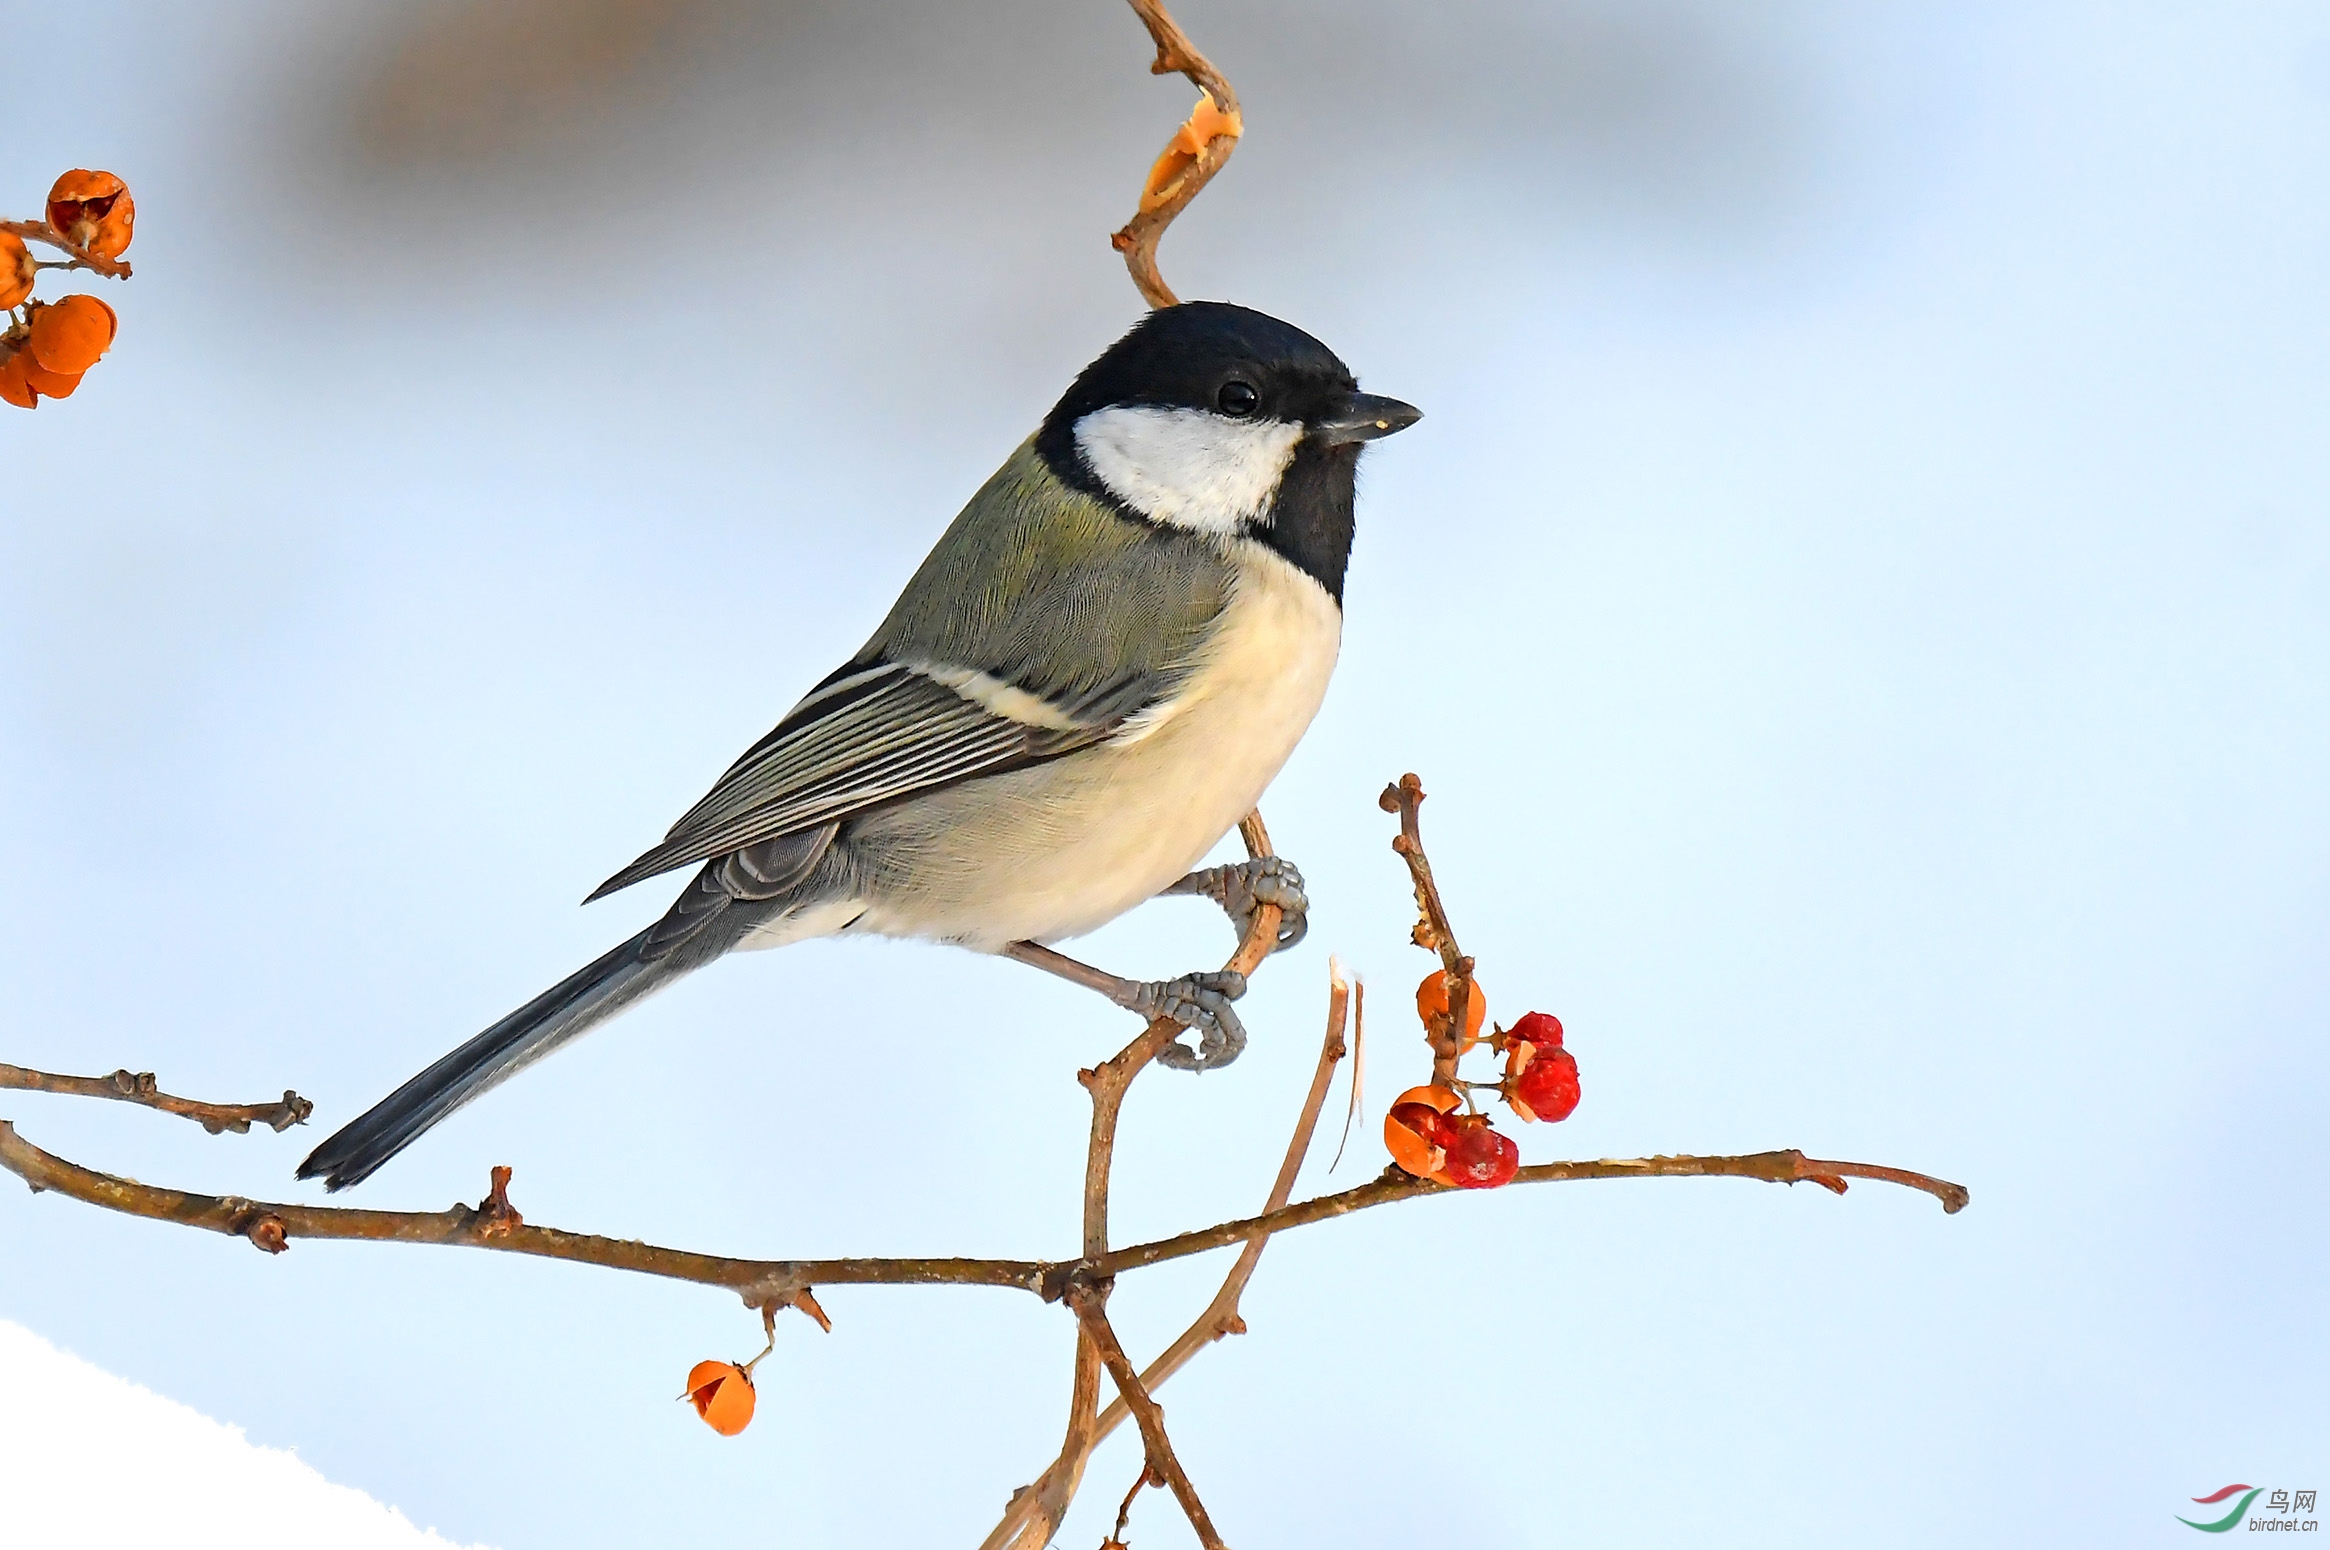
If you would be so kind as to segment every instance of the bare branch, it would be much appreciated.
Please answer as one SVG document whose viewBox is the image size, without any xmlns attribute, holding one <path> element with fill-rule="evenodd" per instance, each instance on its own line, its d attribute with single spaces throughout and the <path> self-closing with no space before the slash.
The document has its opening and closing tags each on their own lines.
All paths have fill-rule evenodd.
<svg viewBox="0 0 2330 1550">
<path fill-rule="evenodd" d="M 52 1074 L 0 1063 L 0 1089 L 24 1090 L 130 1102 L 193 1120 L 213 1135 L 228 1131 L 243 1135 L 255 1121 L 279 1132 L 306 1121 L 313 1111 L 312 1102 L 287 1089 L 281 1100 L 264 1104 L 226 1105 L 181 1098 L 160 1091 L 153 1072 L 133 1073 L 124 1068 L 104 1077 L 82 1077 Z"/>
<path fill-rule="evenodd" d="M 1180 29 L 1159 0 L 1130 0 L 1131 6 L 1149 32 L 1158 52 L 1151 66 L 1152 74 L 1182 73 L 1206 95 L 1151 168 L 1135 216 L 1111 237 L 1112 246 L 1124 255 L 1133 282 L 1152 307 L 1172 307 L 1179 300 L 1161 277 L 1155 254 L 1166 228 L 1227 162 L 1242 134 L 1242 113 L 1233 87 Z"/>
<path fill-rule="evenodd" d="M 0 220 L 0 231 L 45 244 L 68 254 L 72 262 L 60 267 L 88 270 L 108 278 L 125 279 L 131 277 L 132 267 L 127 261 L 101 256 L 68 241 L 46 221 L 16 221 Z"/>
<path fill-rule="evenodd" d="M 1079 1280 L 1071 1284 L 1066 1297 L 1086 1337 L 1098 1348 L 1102 1360 L 1119 1388 L 1121 1398 L 1133 1412 L 1143 1436 L 1147 1469 L 1163 1477 L 1181 1504 L 1205 1550 L 1227 1550 L 1174 1451 L 1164 1427 L 1162 1410 L 1145 1388 L 1105 1315 L 1106 1284 Z"/>
<path fill-rule="evenodd" d="M 125 1214 L 232 1235 L 266 1237 L 261 1246 L 278 1252 L 292 1239 L 382 1241 L 474 1247 L 602 1266 L 734 1290 L 752 1307 L 790 1300 L 801 1287 L 844 1284 L 951 1284 L 998 1286 L 1040 1293 L 1047 1265 L 1041 1262 L 950 1258 L 904 1259 L 753 1260 L 724 1257 L 525 1224 L 508 1205 L 505 1175 L 482 1207 L 458 1204 L 438 1213 L 406 1212 L 262 1202 L 153 1186 L 83 1168 L 25 1141 L 8 1121 L 0 1119 L 0 1166 L 24 1179 L 34 1191 L 49 1191 Z"/>
</svg>

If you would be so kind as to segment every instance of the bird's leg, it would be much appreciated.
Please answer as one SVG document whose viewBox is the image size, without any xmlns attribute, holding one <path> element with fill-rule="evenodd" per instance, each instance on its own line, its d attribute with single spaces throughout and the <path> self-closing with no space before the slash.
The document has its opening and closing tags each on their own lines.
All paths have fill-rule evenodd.
<svg viewBox="0 0 2330 1550">
<path fill-rule="evenodd" d="M 1155 1057 L 1160 1064 L 1198 1073 L 1227 1065 L 1243 1051 L 1248 1037 L 1230 1004 L 1245 992 L 1246 977 L 1233 971 L 1200 972 L 1169 981 L 1138 981 L 1121 978 L 1032 942 L 1019 941 L 1002 948 L 1002 954 L 1103 994 L 1116 1005 L 1150 1018 L 1165 1017 L 1197 1032 L 1200 1041 L 1194 1051 L 1178 1043 L 1166 1045 Z"/>
<path fill-rule="evenodd" d="M 1195 871 L 1165 889 L 1163 893 L 1200 895 L 1212 899 L 1226 911 L 1242 941 L 1252 926 L 1254 911 L 1262 904 L 1278 905 L 1282 915 L 1273 952 L 1295 946 L 1306 935 L 1308 901 L 1302 876 L 1293 863 L 1279 856 L 1263 856 L 1252 860 Z"/>
</svg>

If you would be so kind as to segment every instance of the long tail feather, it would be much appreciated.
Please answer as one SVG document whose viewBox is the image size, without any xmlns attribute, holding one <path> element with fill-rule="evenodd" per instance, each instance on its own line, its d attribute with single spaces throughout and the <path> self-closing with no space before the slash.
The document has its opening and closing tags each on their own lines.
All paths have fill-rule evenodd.
<svg viewBox="0 0 2330 1550">
<path fill-rule="evenodd" d="M 324 1177 L 327 1189 L 336 1191 L 361 1182 L 439 1121 L 528 1065 L 706 960 L 694 954 L 643 957 L 649 934 L 644 931 L 509 1014 L 414 1077 L 373 1108 L 319 1145 L 297 1170 L 300 1178 Z"/>
</svg>

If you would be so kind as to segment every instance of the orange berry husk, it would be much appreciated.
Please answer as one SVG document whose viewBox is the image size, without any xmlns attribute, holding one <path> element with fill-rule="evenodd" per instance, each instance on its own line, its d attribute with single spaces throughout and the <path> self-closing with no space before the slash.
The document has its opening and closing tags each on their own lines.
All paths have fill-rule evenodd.
<svg viewBox="0 0 2330 1550">
<path fill-rule="evenodd" d="M 29 352 L 20 347 L 10 350 L 0 361 L 0 400 L 17 407 L 31 409 L 37 406 L 38 396 L 30 384 L 27 373 L 31 362 Z"/>
<path fill-rule="evenodd" d="M 1422 1116 L 1411 1109 L 1406 1115 L 1401 1112 L 1413 1104 L 1433 1114 L 1446 1114 L 1462 1104 L 1460 1096 L 1447 1088 L 1430 1085 L 1411 1088 L 1395 1099 L 1386 1114 L 1383 1131 L 1387 1147 L 1397 1165 L 1411 1174 L 1448 1183 L 1445 1149 L 1410 1120 L 1422 1123 Z"/>
<path fill-rule="evenodd" d="M 1451 1112 L 1461 1106 L 1463 1101 L 1460 1095 L 1450 1089 L 1435 1085 L 1423 1085 L 1408 1089 L 1393 1100 L 1393 1107 L 1409 1103 L 1422 1103 L 1443 1114 Z"/>
<path fill-rule="evenodd" d="M 99 170 L 73 169 L 62 175 L 51 188 L 47 203 L 47 220 L 69 242 L 101 257 L 116 258 L 131 244 L 134 225 L 134 203 L 123 181 L 115 174 Z"/>
<path fill-rule="evenodd" d="M 1444 1149 L 1435 1145 L 1409 1126 L 1396 1114 L 1386 1113 L 1383 1130 L 1386 1146 L 1393 1160 L 1401 1169 L 1416 1176 L 1429 1178 L 1443 1170 L 1446 1158 Z"/>
<path fill-rule="evenodd" d="M 83 378 L 79 373 L 59 373 L 50 371 L 40 365 L 27 350 L 24 354 L 25 365 L 24 372 L 27 382 L 41 397 L 59 399 L 70 397 Z"/>
<path fill-rule="evenodd" d="M 1448 973 L 1443 969 L 1427 975 L 1417 988 L 1416 999 L 1419 1015 L 1428 1030 L 1449 1018 L 1450 985 Z M 1476 977 L 1471 981 L 1466 1010 L 1466 1026 L 1459 1053 L 1468 1052 L 1480 1042 L 1481 1031 L 1486 1021 L 1485 993 Z"/>
<path fill-rule="evenodd" d="M 53 372 L 75 376 L 87 370 L 111 347 L 119 321 L 111 306 L 93 296 L 75 293 L 41 308 L 31 319 L 30 350 L 38 364 Z"/>
<path fill-rule="evenodd" d="M 1194 167 L 1207 145 L 1215 138 L 1226 136 L 1234 140 L 1242 134 L 1242 117 L 1223 112 L 1209 94 L 1201 91 L 1200 100 L 1151 167 L 1138 206 L 1145 213 L 1166 204 L 1174 195 L 1184 175 Z"/>
<path fill-rule="evenodd" d="M 20 238 L 10 233 L 0 233 L 0 308 L 14 308 L 31 294 L 38 275 L 37 260 Z"/>
<path fill-rule="evenodd" d="M 743 1369 L 731 1363 L 707 1360 L 696 1364 L 688 1374 L 686 1398 L 705 1422 L 724 1437 L 737 1435 L 748 1426 L 753 1416 L 756 1396 L 750 1377 Z"/>
</svg>

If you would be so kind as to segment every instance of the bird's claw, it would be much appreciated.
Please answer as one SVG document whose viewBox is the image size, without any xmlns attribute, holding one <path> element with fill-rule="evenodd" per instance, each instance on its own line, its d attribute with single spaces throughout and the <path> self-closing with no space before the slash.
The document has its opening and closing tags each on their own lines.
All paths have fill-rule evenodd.
<svg viewBox="0 0 2330 1550">
<path fill-rule="evenodd" d="M 1155 1057 L 1160 1064 L 1198 1073 L 1225 1066 L 1237 1058 L 1247 1044 L 1247 1034 L 1230 1004 L 1245 992 L 1246 977 L 1231 970 L 1191 974 L 1171 981 L 1130 982 L 1119 1004 L 1146 1017 L 1167 1018 L 1199 1034 L 1195 1051 L 1177 1042 L 1166 1045 Z"/>
<path fill-rule="evenodd" d="M 1263 904 L 1275 905 L 1282 911 L 1273 952 L 1291 948 L 1306 936 L 1308 899 L 1300 869 L 1283 857 L 1265 856 L 1238 863 L 1203 869 L 1185 876 L 1165 891 L 1170 893 L 1195 894 L 1213 899 L 1230 917 L 1242 941 L 1251 929 L 1255 912 Z"/>
</svg>

